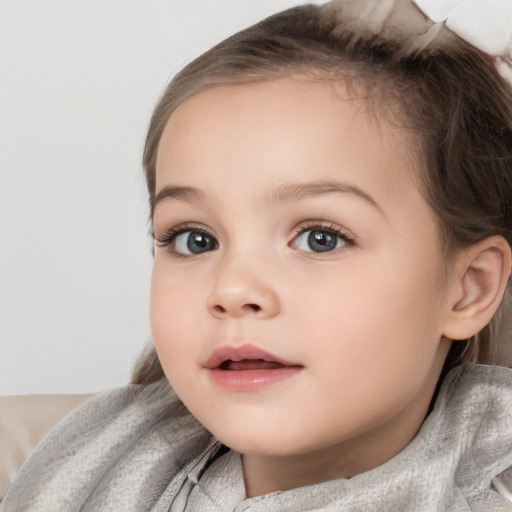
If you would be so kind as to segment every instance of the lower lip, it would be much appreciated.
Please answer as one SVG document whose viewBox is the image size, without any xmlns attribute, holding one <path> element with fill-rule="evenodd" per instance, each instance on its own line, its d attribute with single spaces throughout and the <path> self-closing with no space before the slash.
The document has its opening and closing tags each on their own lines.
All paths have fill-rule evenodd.
<svg viewBox="0 0 512 512">
<path fill-rule="evenodd" d="M 294 376 L 302 370 L 303 366 L 288 366 L 275 369 L 234 370 L 222 370 L 218 368 L 210 369 L 209 372 L 211 378 L 214 383 L 226 389 L 238 391 L 246 391 L 257 390 L 266 387 Z"/>
</svg>

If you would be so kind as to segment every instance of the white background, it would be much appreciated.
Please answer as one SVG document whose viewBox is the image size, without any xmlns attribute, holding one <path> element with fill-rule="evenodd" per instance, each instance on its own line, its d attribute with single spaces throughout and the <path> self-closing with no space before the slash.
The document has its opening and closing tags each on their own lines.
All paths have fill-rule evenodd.
<svg viewBox="0 0 512 512">
<path fill-rule="evenodd" d="M 151 261 L 145 187 L 140 163 L 145 132 L 152 108 L 168 79 L 186 63 L 218 41 L 272 13 L 301 2 L 291 0 L 0 0 L 0 394 L 93 392 L 127 383 L 134 358 L 150 336 L 148 304 Z"/>
</svg>

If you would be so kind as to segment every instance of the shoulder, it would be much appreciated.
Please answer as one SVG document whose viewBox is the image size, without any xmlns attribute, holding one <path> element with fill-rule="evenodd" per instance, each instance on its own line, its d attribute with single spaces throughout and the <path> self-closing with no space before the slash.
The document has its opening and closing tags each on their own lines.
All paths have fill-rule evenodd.
<svg viewBox="0 0 512 512">
<path fill-rule="evenodd" d="M 94 395 L 62 395 L 34 395 L 4 396 L 0 397 L 0 451 L 2 455 L 0 459 L 0 500 L 4 495 L 6 490 L 18 470 L 36 446 L 57 423 L 74 409 Z"/>
<path fill-rule="evenodd" d="M 58 425 L 40 444 L 27 460 L 11 485 L 2 503 L 2 511 L 37 511 L 50 510 L 57 512 L 78 509 L 95 499 L 104 500 L 106 494 L 115 492 L 126 501 L 132 493 L 138 500 L 146 492 L 140 488 L 142 482 L 158 474 L 158 484 L 165 487 L 168 482 L 162 481 L 162 468 L 166 468 L 165 475 L 172 477 L 187 458 L 204 448 L 210 437 L 184 407 L 166 382 L 145 386 L 131 385 L 100 394 L 77 408 Z M 148 500 L 157 498 L 154 485 Z"/>
<path fill-rule="evenodd" d="M 448 376 L 443 388 L 444 398 L 440 396 L 444 419 L 457 442 L 460 459 L 457 480 L 473 509 L 479 511 L 512 510 L 512 369 L 498 366 L 473 364 L 454 369 Z"/>
</svg>

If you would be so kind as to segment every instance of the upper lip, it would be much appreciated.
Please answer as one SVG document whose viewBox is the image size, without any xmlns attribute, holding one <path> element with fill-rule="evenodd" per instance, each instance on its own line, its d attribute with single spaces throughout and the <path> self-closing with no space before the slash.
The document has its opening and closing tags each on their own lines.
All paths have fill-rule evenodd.
<svg viewBox="0 0 512 512">
<path fill-rule="evenodd" d="M 214 351 L 204 364 L 204 368 L 212 369 L 220 367 L 225 361 L 260 360 L 268 362 L 275 362 L 283 365 L 284 366 L 301 366 L 299 364 L 287 361 L 272 354 L 253 345 L 247 344 L 240 346 L 233 346 L 227 345 L 220 347 Z"/>
</svg>

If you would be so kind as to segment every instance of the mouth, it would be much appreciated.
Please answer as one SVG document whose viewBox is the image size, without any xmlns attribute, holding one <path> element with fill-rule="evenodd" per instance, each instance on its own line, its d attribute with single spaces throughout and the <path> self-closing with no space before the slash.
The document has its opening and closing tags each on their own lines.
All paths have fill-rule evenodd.
<svg viewBox="0 0 512 512">
<path fill-rule="evenodd" d="M 270 370 L 274 370 L 287 367 L 287 366 L 282 364 L 275 361 L 268 361 L 261 359 L 245 359 L 238 361 L 228 360 L 224 361 L 220 364 L 218 368 L 225 371 L 247 371 L 267 369 Z"/>
<path fill-rule="evenodd" d="M 266 387 L 293 376 L 303 369 L 302 365 L 285 360 L 251 345 L 245 345 L 240 347 L 225 346 L 216 350 L 203 366 L 209 370 L 210 377 L 214 383 L 229 390 L 250 391 Z"/>
</svg>

